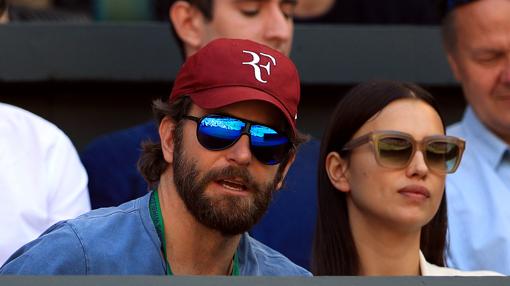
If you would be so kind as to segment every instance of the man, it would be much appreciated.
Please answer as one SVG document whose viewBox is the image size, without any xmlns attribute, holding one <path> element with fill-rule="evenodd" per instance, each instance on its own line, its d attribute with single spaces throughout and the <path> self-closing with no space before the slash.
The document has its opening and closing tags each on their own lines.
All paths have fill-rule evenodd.
<svg viewBox="0 0 510 286">
<path fill-rule="evenodd" d="M 308 271 L 294 264 L 282 255 L 250 237 L 246 231 L 259 220 L 267 208 L 273 192 L 282 186 L 284 178 L 294 158 L 296 148 L 302 140 L 295 124 L 299 99 L 299 79 L 297 71 L 291 61 L 282 54 L 265 46 L 246 40 L 219 39 L 212 42 L 186 61 L 179 73 L 167 103 L 156 101 L 154 110 L 159 123 L 160 143 L 146 143 L 139 164 L 142 173 L 155 190 L 141 198 L 116 207 L 96 210 L 78 218 L 57 224 L 38 239 L 18 251 L 0 270 L 1 274 L 77 274 L 226 275 L 309 275 Z"/>
<path fill-rule="evenodd" d="M 295 2 L 287 0 L 272 0 L 268 1 L 250 0 L 237 1 L 233 0 L 207 0 L 203 1 L 193 0 L 186 1 L 178 0 L 173 2 L 169 9 L 169 15 L 175 37 L 185 58 L 193 54 L 211 40 L 218 37 L 235 38 L 246 38 L 269 46 L 287 55 L 290 53 L 293 31 L 292 12 Z M 82 159 L 91 178 L 89 189 L 93 208 L 117 205 L 124 202 L 146 194 L 147 189 L 135 166 L 138 154 L 126 158 L 126 154 L 131 154 L 139 149 L 140 143 L 148 139 L 156 140 L 158 136 L 155 125 L 151 122 L 102 138 L 88 146 L 82 154 Z M 106 148 L 116 150 L 122 147 L 122 152 L 114 153 L 104 152 Z M 121 184 L 112 189 L 108 182 L 113 181 Z M 134 178 L 128 181 L 124 179 L 127 172 Z M 108 158 L 103 157 L 104 153 L 110 154 Z M 114 165 L 110 162 L 120 162 Z M 129 169 L 124 171 L 126 165 Z"/>
<path fill-rule="evenodd" d="M 290 53 L 293 31 L 292 12 L 295 2 L 287 0 L 272 0 L 268 1 L 250 0 L 211 0 L 201 1 L 195 0 L 185 1 L 177 0 L 170 6 L 169 14 L 176 40 L 185 58 L 193 54 L 211 40 L 219 37 L 248 39 L 261 43 L 278 50 L 286 55 Z M 147 189 L 135 166 L 138 154 L 126 158 L 126 154 L 131 154 L 139 149 L 142 142 L 148 139 L 155 140 L 159 137 L 153 122 L 149 122 L 107 137 L 103 137 L 86 148 L 82 154 L 82 160 L 91 178 L 89 189 L 93 208 L 113 206 L 146 194 Z M 122 152 L 112 154 L 105 152 L 104 148 L 115 150 L 122 148 Z M 113 188 L 106 183 L 113 180 L 120 183 Z M 126 172 L 133 176 L 133 180 L 125 180 Z M 119 173 L 119 168 L 125 168 L 129 166 L 128 170 Z M 110 154 L 108 158 L 104 158 L 104 153 Z M 120 162 L 114 165 L 110 162 Z"/>
<path fill-rule="evenodd" d="M 175 38 L 179 44 L 184 57 L 190 56 L 210 41 L 218 37 L 250 39 L 278 50 L 286 55 L 290 53 L 293 35 L 293 10 L 296 4 L 296 0 L 193 0 L 185 1 L 179 0 L 173 2 L 169 9 L 169 14 Z M 284 253 L 293 261 L 304 267 L 309 267 L 313 229 L 316 213 L 315 195 L 316 181 L 315 176 L 319 150 L 319 142 L 314 140 L 301 146 L 296 161 L 288 176 L 297 180 L 288 180 L 284 189 L 275 196 L 275 201 L 264 218 L 251 232 L 256 238 Z M 92 208 L 114 206 L 147 194 L 147 185 L 136 169 L 136 165 L 140 152 L 140 144 L 147 140 L 159 140 L 157 129 L 153 121 L 98 138 L 86 147 L 80 155 L 89 175 L 89 186 Z M 289 221 L 288 217 L 295 218 Z"/>
<path fill-rule="evenodd" d="M 219 37 L 238 38 L 246 38 L 269 46 L 287 55 L 290 53 L 293 33 L 293 23 L 292 18 L 296 0 L 216 0 L 202 1 L 192 0 L 188 1 L 176 0 L 169 9 L 169 16 L 178 39 L 186 56 L 190 56 L 210 41 Z"/>
<path fill-rule="evenodd" d="M 450 66 L 457 80 L 461 83 L 468 105 L 462 121 L 448 128 L 448 133 L 466 138 L 467 143 L 466 151 L 461 165 L 457 172 L 447 177 L 447 188 L 449 231 L 448 265 L 465 270 L 488 269 L 510 275 L 510 209 L 507 205 L 510 201 L 510 37 L 510 0 L 491 0 L 463 1 L 447 1 L 448 12 L 442 26 L 443 40 Z"/>
</svg>

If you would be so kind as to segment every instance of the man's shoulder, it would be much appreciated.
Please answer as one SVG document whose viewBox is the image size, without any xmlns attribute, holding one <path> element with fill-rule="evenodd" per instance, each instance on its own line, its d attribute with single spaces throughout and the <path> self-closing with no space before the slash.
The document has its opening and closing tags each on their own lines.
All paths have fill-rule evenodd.
<svg viewBox="0 0 510 286">
<path fill-rule="evenodd" d="M 5 263 L 0 270 L 1 275 L 21 274 L 26 275 L 53 274 L 73 274 L 80 275 L 86 273 L 85 256 L 83 249 L 78 238 L 73 230 L 64 220 L 53 225 L 38 238 L 28 243 L 16 251 Z"/>
<path fill-rule="evenodd" d="M 141 210 L 145 196 L 136 200 L 128 202 L 118 207 L 104 208 L 91 211 L 76 218 L 59 222 L 48 229 L 37 239 L 24 246 L 11 256 L 0 272 L 6 274 L 113 274 L 144 273 L 156 268 L 152 265 L 158 262 L 152 258 L 160 256 L 156 246 L 157 236 L 153 230 L 149 230 L 150 224 L 145 216 L 149 214 Z M 143 265 L 137 265 L 135 257 L 148 261 Z M 124 260 L 123 257 L 132 259 Z"/>
<path fill-rule="evenodd" d="M 260 276 L 311 276 L 311 273 L 305 269 L 295 264 L 282 254 L 251 237 L 246 232 L 241 239 L 239 250 L 239 257 L 241 272 L 242 275 Z"/>
<path fill-rule="evenodd" d="M 99 208 L 86 213 L 74 219 L 68 220 L 65 222 L 76 231 L 85 235 L 93 237 L 97 237 L 97 235 L 114 235 L 118 232 L 127 231 L 143 226 L 147 219 L 148 213 L 147 199 L 149 195 L 147 195 L 137 199 L 129 201 L 116 207 Z"/>
<path fill-rule="evenodd" d="M 462 121 L 458 121 L 460 122 L 457 122 L 448 126 L 446 130 L 448 135 L 459 136 L 463 137 L 464 135 L 465 137 L 465 131 L 463 127 Z"/>
</svg>

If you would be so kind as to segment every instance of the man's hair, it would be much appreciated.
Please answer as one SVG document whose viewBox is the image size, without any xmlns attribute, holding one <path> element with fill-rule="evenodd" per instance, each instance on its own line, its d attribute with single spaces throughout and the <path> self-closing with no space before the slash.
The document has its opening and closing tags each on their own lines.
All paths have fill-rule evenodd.
<svg viewBox="0 0 510 286">
<path fill-rule="evenodd" d="M 169 164 L 164 157 L 161 143 L 159 142 L 146 141 L 142 143 L 142 152 L 137 164 L 138 169 L 148 184 L 150 188 L 153 188 L 159 181 L 162 174 L 167 168 Z M 188 114 L 191 107 L 192 102 L 190 98 L 185 96 L 179 98 L 170 104 L 159 99 L 155 100 L 153 103 L 153 111 L 158 128 L 165 116 L 171 117 L 169 118 L 179 125 L 184 115 Z M 182 134 L 176 134 L 175 130 L 181 130 L 177 125 L 174 130 L 174 136 Z"/>
<path fill-rule="evenodd" d="M 6 0 L 0 0 L 0 16 L 2 16 L 6 9 L 7 5 Z"/>
<path fill-rule="evenodd" d="M 455 15 L 454 10 L 461 6 L 462 6 L 478 0 L 438 0 L 437 5 L 438 11 L 441 18 L 441 34 L 444 47 L 448 52 L 452 52 L 455 50 L 457 42 L 456 26 L 455 21 Z"/>
<path fill-rule="evenodd" d="M 453 11 L 448 13 L 447 13 L 442 20 L 441 25 L 441 34 L 444 47 L 446 51 L 451 52 L 455 50 L 457 38 L 456 37 L 454 14 Z"/>
<path fill-rule="evenodd" d="M 189 3 L 200 11 L 204 17 L 207 21 L 211 21 L 213 16 L 213 0 L 171 0 L 170 3 L 169 8 L 177 1 L 184 1 Z M 184 60 L 187 56 L 185 50 L 184 43 L 177 33 L 170 18 L 170 26 L 172 34 L 178 45 L 182 57 Z"/>
<path fill-rule="evenodd" d="M 161 176 L 170 165 L 164 158 L 161 143 L 147 142 L 142 143 L 142 152 L 137 165 L 139 171 L 151 188 L 155 187 L 158 183 Z M 160 99 L 153 101 L 153 111 L 158 127 L 164 118 L 168 116 L 172 121 L 176 123 L 176 127 L 173 132 L 174 140 L 181 140 L 182 134 L 182 118 L 189 113 L 192 103 L 191 99 L 187 96 L 182 96 L 171 103 L 165 102 Z M 283 168 L 287 165 L 289 161 L 296 152 L 298 147 L 310 138 L 296 130 L 294 135 L 288 134 L 291 140 L 292 146 L 291 151 L 281 163 L 278 172 L 280 176 L 283 171 Z M 290 126 L 285 130 L 291 130 Z"/>
</svg>

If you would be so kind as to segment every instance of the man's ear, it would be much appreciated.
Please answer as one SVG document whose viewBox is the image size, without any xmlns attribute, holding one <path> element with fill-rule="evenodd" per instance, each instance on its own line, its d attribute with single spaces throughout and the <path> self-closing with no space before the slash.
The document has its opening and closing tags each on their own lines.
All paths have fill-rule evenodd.
<svg viewBox="0 0 510 286">
<path fill-rule="evenodd" d="M 289 170 L 291 165 L 292 165 L 295 160 L 296 154 L 297 153 L 293 152 L 283 171 L 282 175 L 279 182 L 278 182 L 276 186 L 276 190 L 280 190 L 283 186 L 284 181 Z"/>
<path fill-rule="evenodd" d="M 342 192 L 348 192 L 351 190 L 348 178 L 348 161 L 344 159 L 336 152 L 330 152 L 327 156 L 325 162 L 325 169 L 328 175 L 330 181 L 333 186 L 338 190 Z"/>
<path fill-rule="evenodd" d="M 459 72 L 459 68 L 455 59 L 455 56 L 452 51 L 447 51 L 447 60 L 454 76 L 457 81 L 461 81 L 461 76 Z"/>
<path fill-rule="evenodd" d="M 180 0 L 176 0 L 169 8 L 169 18 L 178 36 L 183 42 L 185 51 L 192 50 L 196 51 L 202 47 L 204 43 L 203 42 L 205 30 L 205 25 L 207 21 L 201 11 L 196 7 L 188 2 Z"/>
<path fill-rule="evenodd" d="M 164 158 L 170 165 L 173 161 L 174 147 L 174 131 L 176 127 L 176 123 L 168 116 L 165 116 L 161 122 L 159 126 L 159 132 L 161 140 L 161 144 Z"/>
</svg>

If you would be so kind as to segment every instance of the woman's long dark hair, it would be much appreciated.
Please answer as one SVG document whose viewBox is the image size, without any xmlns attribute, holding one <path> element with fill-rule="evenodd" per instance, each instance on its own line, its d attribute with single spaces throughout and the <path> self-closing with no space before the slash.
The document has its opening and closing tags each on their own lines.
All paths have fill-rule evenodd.
<svg viewBox="0 0 510 286">
<path fill-rule="evenodd" d="M 337 191 L 330 181 L 325 169 L 325 161 L 328 154 L 335 151 L 341 154 L 341 149 L 368 120 L 392 102 L 400 99 L 413 98 L 421 100 L 434 108 L 439 115 L 444 126 L 444 122 L 435 99 L 426 91 L 414 84 L 389 81 L 373 81 L 360 84 L 350 90 L 338 104 L 334 111 L 322 140 L 318 172 L 318 212 L 314 243 L 313 247 L 312 270 L 315 275 L 359 275 L 359 258 L 350 227 L 345 193 Z M 446 197 L 443 195 L 438 211 L 429 223 L 422 228 L 420 247 L 428 262 L 444 267 L 444 254 L 446 242 L 447 216 L 447 210 Z"/>
</svg>

